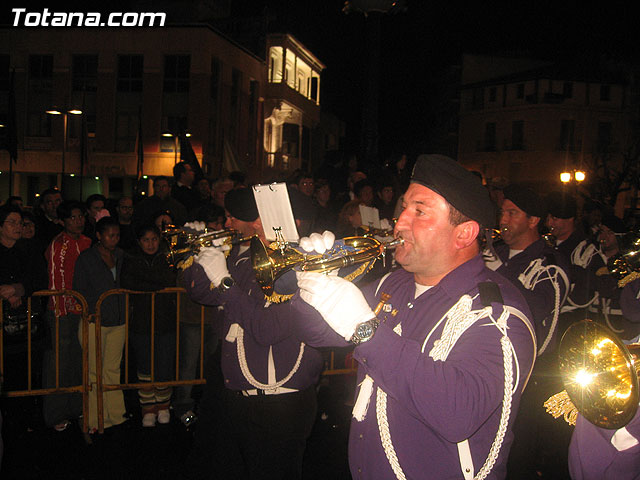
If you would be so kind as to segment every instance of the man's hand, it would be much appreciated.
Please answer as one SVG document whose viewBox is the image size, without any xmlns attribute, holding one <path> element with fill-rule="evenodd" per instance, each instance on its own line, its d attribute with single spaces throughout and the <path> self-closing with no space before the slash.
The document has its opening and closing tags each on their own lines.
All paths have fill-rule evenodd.
<svg viewBox="0 0 640 480">
<path fill-rule="evenodd" d="M 218 287 L 223 278 L 230 276 L 227 268 L 225 255 L 218 247 L 204 247 L 195 258 L 194 261 L 202 266 L 207 276 L 214 286 L 214 287 Z"/>
<path fill-rule="evenodd" d="M 331 276 L 313 272 L 296 272 L 301 298 L 316 309 L 332 329 L 349 341 L 353 335 L 358 324 L 374 318 L 374 314 L 358 287 L 344 279 L 336 276 Z"/>
</svg>

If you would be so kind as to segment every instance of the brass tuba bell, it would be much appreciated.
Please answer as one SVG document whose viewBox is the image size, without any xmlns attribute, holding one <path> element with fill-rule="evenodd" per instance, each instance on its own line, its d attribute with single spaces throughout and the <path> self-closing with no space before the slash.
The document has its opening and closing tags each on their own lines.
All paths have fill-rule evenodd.
<svg viewBox="0 0 640 480">
<path fill-rule="evenodd" d="M 251 240 L 251 252 L 253 268 L 258 282 L 267 296 L 272 294 L 275 281 L 287 271 L 293 268 L 299 268 L 304 271 L 325 272 L 375 259 L 384 254 L 387 250 L 405 242 L 402 238 L 397 238 L 390 242 L 383 243 L 373 237 L 355 236 L 342 239 L 341 245 L 335 246 L 325 254 L 310 254 L 288 244 L 281 240 L 274 242 L 267 247 L 257 236 Z"/>
<path fill-rule="evenodd" d="M 574 422 L 578 412 L 594 425 L 608 429 L 618 429 L 627 424 L 636 414 L 639 402 L 637 366 L 631 352 L 637 353 L 640 344 L 626 346 L 609 328 L 590 320 L 584 320 L 569 327 L 562 338 L 559 349 L 559 364 L 566 392 L 572 404 L 567 407 L 568 403 L 562 392 L 550 398 L 545 405 L 554 418 L 564 414 L 567 421 L 572 417 Z M 562 413 L 558 410 L 559 404 L 564 404 Z M 573 406 L 577 412 L 571 412 Z"/>
</svg>

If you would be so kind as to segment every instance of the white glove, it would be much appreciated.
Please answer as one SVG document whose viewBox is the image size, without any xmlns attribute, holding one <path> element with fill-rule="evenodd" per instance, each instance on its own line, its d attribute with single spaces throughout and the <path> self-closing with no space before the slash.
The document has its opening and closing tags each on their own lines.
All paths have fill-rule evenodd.
<svg viewBox="0 0 640 480">
<path fill-rule="evenodd" d="M 349 341 L 353 335 L 358 324 L 376 317 L 359 288 L 352 283 L 340 277 L 326 275 L 314 272 L 296 272 L 297 280 L 301 298 L 319 312 L 332 329 Z"/>
<path fill-rule="evenodd" d="M 207 276 L 212 283 L 214 287 L 218 287 L 224 277 L 230 277 L 227 267 L 225 255 L 219 248 L 213 247 L 204 247 L 195 258 L 194 261 L 202 266 Z"/>
<path fill-rule="evenodd" d="M 315 251 L 320 254 L 322 254 L 326 251 L 332 248 L 335 241 L 335 234 L 329 231 L 325 231 L 322 235 L 318 233 L 313 233 L 308 237 L 302 237 L 299 242 L 300 247 L 307 252 Z"/>
<path fill-rule="evenodd" d="M 206 227 L 205 223 L 200 221 L 196 221 L 192 222 L 188 222 L 184 224 L 184 227 L 192 230 L 199 231 L 204 231 Z"/>
<path fill-rule="evenodd" d="M 380 226 L 381 230 L 390 230 L 393 228 L 390 222 L 385 218 L 384 218 L 380 220 Z"/>
</svg>

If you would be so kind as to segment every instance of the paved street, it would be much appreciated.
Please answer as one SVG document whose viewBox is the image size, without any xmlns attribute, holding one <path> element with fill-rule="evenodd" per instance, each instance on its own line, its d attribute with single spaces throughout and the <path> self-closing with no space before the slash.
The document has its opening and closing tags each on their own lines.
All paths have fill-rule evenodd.
<svg viewBox="0 0 640 480">
<path fill-rule="evenodd" d="M 93 435 L 93 445 L 87 445 L 77 426 L 72 424 L 64 433 L 44 428 L 37 414 L 30 413 L 39 411 L 38 406 L 33 407 L 33 399 L 6 399 L 2 400 L 4 422 L 3 433 L 5 447 L 3 464 L 0 476 L 1 480 L 60 479 L 70 480 L 115 479 L 181 479 L 193 440 L 193 432 L 187 431 L 176 419 L 167 425 L 160 425 L 154 428 L 141 428 L 138 411 L 126 424 L 106 430 L 105 435 Z M 350 478 L 346 460 L 346 446 L 350 408 L 344 404 L 343 377 L 323 378 L 319 392 L 318 418 L 308 445 L 305 458 L 304 475 L 305 480 L 326 479 L 338 480 Z M 127 404 L 136 406 L 128 391 Z"/>
</svg>

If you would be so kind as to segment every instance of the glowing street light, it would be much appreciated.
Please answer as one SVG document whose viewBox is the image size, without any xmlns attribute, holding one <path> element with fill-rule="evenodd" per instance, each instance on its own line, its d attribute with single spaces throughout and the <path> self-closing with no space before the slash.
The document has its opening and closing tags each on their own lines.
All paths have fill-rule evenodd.
<svg viewBox="0 0 640 480">
<path fill-rule="evenodd" d="M 563 172 L 560 174 L 560 178 L 561 182 L 566 183 L 570 182 L 571 180 L 571 173 L 567 172 Z"/>
<path fill-rule="evenodd" d="M 68 131 L 68 115 L 80 115 L 83 113 L 82 110 L 75 108 L 71 108 L 66 111 L 61 110 L 56 107 L 52 107 L 51 109 L 46 110 L 46 113 L 50 115 L 63 115 L 63 137 L 62 160 L 61 172 L 63 176 L 65 172 L 65 160 L 67 143 Z"/>
<path fill-rule="evenodd" d="M 581 182 L 584 181 L 586 177 L 585 172 L 581 171 L 577 171 L 574 173 L 574 177 L 577 182 Z"/>
</svg>

